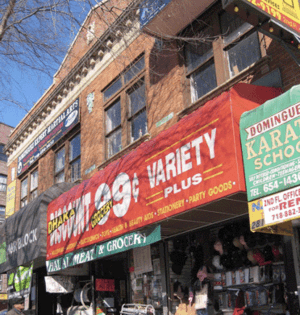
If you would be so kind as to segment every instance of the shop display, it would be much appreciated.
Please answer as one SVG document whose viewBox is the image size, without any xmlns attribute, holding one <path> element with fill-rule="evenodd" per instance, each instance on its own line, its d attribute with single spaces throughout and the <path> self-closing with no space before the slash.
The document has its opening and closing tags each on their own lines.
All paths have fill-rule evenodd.
<svg viewBox="0 0 300 315">
<path fill-rule="evenodd" d="M 193 306 L 198 310 L 198 314 L 226 314 L 230 315 L 247 314 L 272 314 L 285 314 L 286 304 L 285 298 L 286 294 L 286 274 L 280 237 L 275 235 L 267 235 L 260 233 L 251 233 L 246 221 L 228 225 L 208 231 L 198 232 L 186 235 L 190 245 L 176 257 L 182 264 L 180 274 L 176 273 L 173 267 L 175 260 L 173 244 L 169 243 L 171 281 L 173 278 L 173 302 L 178 311 L 182 303 L 188 304 L 189 295 L 185 291 L 185 287 L 189 287 L 190 296 L 192 296 Z M 201 265 L 195 257 L 195 248 L 202 248 Z M 212 298 L 210 297 L 208 282 L 212 288 Z M 181 258 L 187 255 L 184 264 Z M 199 291 L 199 283 L 203 290 Z M 190 274 L 186 272 L 190 267 Z"/>
<path fill-rule="evenodd" d="M 143 257 L 147 257 L 147 260 L 143 259 L 143 269 L 139 264 L 137 269 L 134 262 L 142 260 L 138 257 L 133 257 L 132 262 L 133 260 L 134 265 L 130 274 L 131 279 L 132 299 L 133 304 L 152 305 L 155 310 L 156 314 L 162 314 L 162 282 L 161 267 L 159 253 L 159 249 L 157 243 L 147 247 L 147 249 L 144 248 L 143 253 Z M 139 255 L 139 250 L 133 251 L 133 255 Z M 145 255 L 145 250 L 149 250 L 149 254 Z M 144 267 L 147 266 L 147 269 Z"/>
</svg>

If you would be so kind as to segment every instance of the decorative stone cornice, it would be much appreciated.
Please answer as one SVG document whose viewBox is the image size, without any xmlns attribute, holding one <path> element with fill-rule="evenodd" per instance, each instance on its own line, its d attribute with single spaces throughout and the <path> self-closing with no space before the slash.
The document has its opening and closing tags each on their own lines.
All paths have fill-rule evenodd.
<svg viewBox="0 0 300 315">
<path fill-rule="evenodd" d="M 12 155 L 13 153 L 30 134 L 40 125 L 43 120 L 47 118 L 56 107 L 69 93 L 81 80 L 83 76 L 87 76 L 90 70 L 92 70 L 96 63 L 103 58 L 105 54 L 109 52 L 115 44 L 117 44 L 133 25 L 133 21 L 138 21 L 138 17 L 137 10 L 140 0 L 132 2 L 124 11 L 101 36 L 87 52 L 71 70 L 67 75 L 56 87 L 52 93 L 39 105 L 32 112 L 27 113 L 28 119 L 23 124 L 22 126 L 16 128 L 16 132 L 14 136 L 10 138 L 5 148 L 8 156 Z"/>
</svg>

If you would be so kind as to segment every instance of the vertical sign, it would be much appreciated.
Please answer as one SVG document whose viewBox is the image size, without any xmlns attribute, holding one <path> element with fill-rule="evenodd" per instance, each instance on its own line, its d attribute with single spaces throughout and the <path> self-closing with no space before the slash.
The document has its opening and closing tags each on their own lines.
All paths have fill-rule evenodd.
<svg viewBox="0 0 300 315">
<path fill-rule="evenodd" d="M 12 181 L 7 187 L 6 206 L 5 215 L 6 218 L 14 214 L 15 207 L 16 189 L 16 180 Z"/>
</svg>

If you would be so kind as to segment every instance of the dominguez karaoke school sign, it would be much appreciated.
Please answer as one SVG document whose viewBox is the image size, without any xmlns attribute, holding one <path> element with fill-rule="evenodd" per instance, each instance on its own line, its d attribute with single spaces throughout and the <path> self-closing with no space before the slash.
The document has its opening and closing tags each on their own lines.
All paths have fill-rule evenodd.
<svg viewBox="0 0 300 315">
<path fill-rule="evenodd" d="M 295 86 L 291 90 L 251 111 L 244 113 L 241 117 L 240 128 L 244 166 L 245 171 L 248 201 L 256 199 L 282 191 L 300 184 L 300 86 Z"/>
</svg>

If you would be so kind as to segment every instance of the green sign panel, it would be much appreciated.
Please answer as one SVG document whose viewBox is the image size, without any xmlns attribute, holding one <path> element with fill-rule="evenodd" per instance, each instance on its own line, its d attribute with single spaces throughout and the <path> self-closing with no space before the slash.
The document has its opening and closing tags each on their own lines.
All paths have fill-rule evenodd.
<svg viewBox="0 0 300 315">
<path fill-rule="evenodd" d="M 300 185 L 300 84 L 287 92 L 272 100 L 268 101 L 254 110 L 245 113 L 241 116 L 240 125 L 240 129 L 244 166 L 247 189 L 248 201 L 256 199 L 296 186 Z"/>
<path fill-rule="evenodd" d="M 4 243 L 0 244 L 0 264 L 1 264 L 5 263 L 7 259 L 6 256 L 6 242 L 2 242 Z"/>
<path fill-rule="evenodd" d="M 120 237 L 104 243 L 98 244 L 83 250 L 81 250 L 75 253 L 70 253 L 56 259 L 50 260 L 46 262 L 47 272 L 55 272 L 80 264 L 84 263 L 107 256 L 122 252 L 131 249 L 138 247 L 146 246 L 161 240 L 161 230 L 159 225 L 152 230 L 150 230 L 144 233 L 136 232 L 131 233 L 124 235 Z"/>
<path fill-rule="evenodd" d="M 8 299 L 18 298 L 19 297 L 23 297 L 30 294 L 31 284 L 32 275 L 33 269 L 33 262 L 30 267 L 20 266 L 13 270 L 8 273 L 8 277 L 7 284 L 8 286 L 7 291 L 8 295 Z"/>
</svg>

